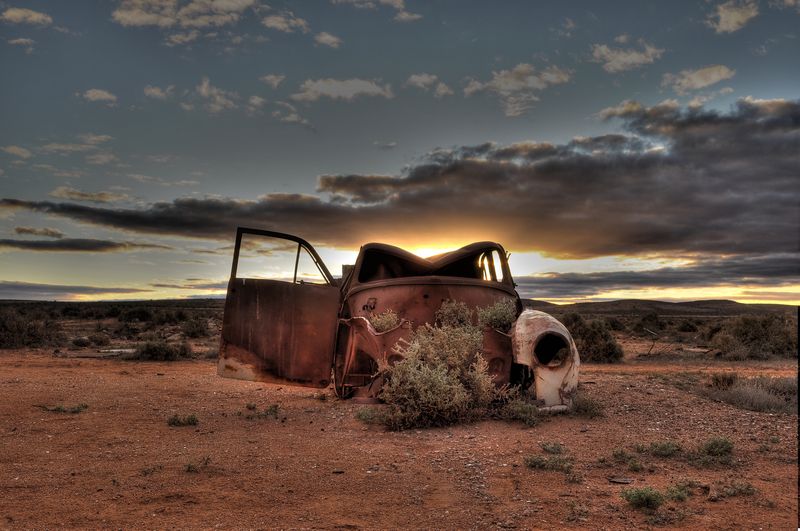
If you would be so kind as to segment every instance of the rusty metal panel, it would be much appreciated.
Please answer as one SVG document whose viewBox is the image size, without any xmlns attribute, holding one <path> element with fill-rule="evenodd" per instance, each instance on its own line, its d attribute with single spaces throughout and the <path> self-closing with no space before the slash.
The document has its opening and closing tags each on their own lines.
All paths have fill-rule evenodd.
<svg viewBox="0 0 800 531">
<path fill-rule="evenodd" d="M 334 286 L 293 283 L 273 280 L 232 278 L 229 283 L 224 313 L 218 372 L 221 376 L 268 382 L 286 382 L 298 385 L 322 388 L 328 386 L 330 379 L 339 304 L 339 289 Z"/>
</svg>

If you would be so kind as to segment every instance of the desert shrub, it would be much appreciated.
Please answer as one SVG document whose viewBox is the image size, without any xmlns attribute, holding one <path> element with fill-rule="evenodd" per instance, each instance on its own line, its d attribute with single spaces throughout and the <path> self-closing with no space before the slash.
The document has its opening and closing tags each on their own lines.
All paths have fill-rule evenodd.
<svg viewBox="0 0 800 531">
<path fill-rule="evenodd" d="M 797 323 L 787 315 L 770 314 L 765 316 L 743 316 L 725 321 L 720 330 L 710 337 L 711 346 L 720 351 L 721 356 L 728 359 L 766 359 L 772 356 L 783 357 L 797 357 Z"/>
<path fill-rule="evenodd" d="M 376 407 L 363 407 L 356 411 L 355 417 L 366 424 L 383 424 L 385 423 L 383 411 Z"/>
<path fill-rule="evenodd" d="M 273 404 L 268 406 L 262 411 L 258 411 L 254 406 L 253 410 L 248 407 L 248 409 L 254 412 L 245 416 L 245 418 L 249 420 L 269 418 L 270 417 L 276 419 L 278 418 L 279 408 L 279 404 Z"/>
<path fill-rule="evenodd" d="M 176 414 L 168 419 L 167 424 L 172 427 L 193 426 L 197 425 L 199 421 L 195 414 L 192 414 L 184 416 L 180 416 Z"/>
<path fill-rule="evenodd" d="M 521 397 L 516 397 L 504 402 L 500 407 L 495 408 L 490 412 L 493 418 L 510 421 L 519 421 L 530 427 L 535 426 L 539 421 L 540 414 L 536 405 Z"/>
<path fill-rule="evenodd" d="M 768 377 L 762 376 L 751 378 L 740 378 L 735 373 L 713 374 L 709 388 L 702 389 L 701 393 L 707 397 L 727 403 L 743 409 L 754 411 L 778 413 L 789 413 L 796 412 L 798 403 L 797 392 L 797 377 Z"/>
<path fill-rule="evenodd" d="M 677 331 L 687 333 L 697 332 L 698 330 L 697 326 L 692 322 L 688 320 L 684 320 L 676 327 Z"/>
<path fill-rule="evenodd" d="M 110 343 L 110 339 L 107 334 L 102 333 L 95 333 L 88 336 L 89 341 L 96 346 L 106 346 Z"/>
<path fill-rule="evenodd" d="M 725 437 L 717 437 L 705 441 L 699 448 L 700 453 L 705 455 L 717 457 L 731 454 L 734 446 L 732 441 Z"/>
<path fill-rule="evenodd" d="M 556 455 L 545 456 L 537 455 L 525 457 L 524 462 L 528 468 L 568 473 L 572 472 L 573 466 L 573 458 Z"/>
<path fill-rule="evenodd" d="M 152 311 L 144 307 L 132 307 L 134 308 L 129 308 L 121 312 L 118 318 L 120 322 L 131 322 L 135 321 L 144 322 L 148 322 L 153 320 L 153 315 Z"/>
<path fill-rule="evenodd" d="M 590 397 L 583 393 L 579 392 L 573 399 L 572 412 L 576 416 L 588 418 L 592 419 L 602 417 L 604 416 L 604 410 L 602 404 L 595 399 Z"/>
<path fill-rule="evenodd" d="M 89 338 L 87 337 L 75 337 L 71 342 L 73 346 L 80 348 L 84 348 L 88 347 L 92 344 Z"/>
<path fill-rule="evenodd" d="M 417 328 L 407 340 L 403 340 L 395 346 L 395 352 L 402 356 L 404 360 L 383 369 L 385 380 L 380 396 L 388 406 L 384 417 L 385 423 L 390 429 L 401 429 L 413 427 L 442 426 L 485 416 L 492 403 L 503 396 L 503 391 L 498 391 L 488 371 L 488 365 L 481 354 L 483 335 L 481 328 L 472 324 L 470 320 L 472 312 L 463 302 L 446 301 L 436 314 L 436 325 L 425 324 Z"/>
<path fill-rule="evenodd" d="M 651 335 L 650 332 L 656 333 L 665 328 L 665 324 L 656 312 L 648 312 L 639 318 L 633 326 L 633 331 L 640 335 Z"/>
<path fill-rule="evenodd" d="M 543 451 L 550 454 L 559 454 L 563 453 L 564 449 L 560 443 L 556 442 L 543 442 L 539 444 Z"/>
<path fill-rule="evenodd" d="M 380 333 L 385 332 L 394 328 L 400 324 L 400 320 L 397 314 L 392 309 L 388 309 L 378 314 L 370 314 L 368 319 L 376 331 Z"/>
<path fill-rule="evenodd" d="M 605 320 L 606 323 L 611 330 L 618 331 L 625 331 L 627 328 L 625 324 L 619 318 L 615 317 L 606 317 Z"/>
<path fill-rule="evenodd" d="M 171 344 L 164 341 L 148 341 L 138 347 L 135 353 L 127 358 L 142 361 L 173 361 L 182 358 L 186 358 L 191 356 L 191 347 L 185 342 L 177 345 Z"/>
<path fill-rule="evenodd" d="M 682 450 L 680 445 L 672 441 L 659 441 L 651 443 L 649 450 L 651 454 L 660 457 L 671 457 L 679 454 Z"/>
<path fill-rule="evenodd" d="M 508 333 L 517 317 L 516 306 L 513 301 L 507 299 L 503 299 L 490 306 L 477 309 L 479 325 L 483 327 L 489 327 Z"/>
<path fill-rule="evenodd" d="M 208 334 L 207 322 L 201 318 L 193 318 L 183 322 L 181 326 L 181 330 L 186 337 L 193 338 L 206 337 Z"/>
<path fill-rule="evenodd" d="M 748 482 L 733 482 L 732 484 L 723 486 L 721 490 L 722 495 L 726 497 L 745 496 L 749 496 L 754 495 L 757 491 L 753 485 Z"/>
<path fill-rule="evenodd" d="M 21 315 L 18 311 L 11 307 L 0 310 L 0 348 L 12 348 L 54 346 L 62 344 L 64 340 L 60 325 L 49 317 Z"/>
<path fill-rule="evenodd" d="M 81 403 L 74 406 L 69 406 L 59 405 L 51 407 L 49 406 L 39 406 L 44 410 L 50 412 L 61 413 L 78 414 L 86 410 L 89 406 L 85 403 Z"/>
<path fill-rule="evenodd" d="M 607 323 L 603 320 L 586 321 L 579 314 L 571 313 L 564 316 L 561 321 L 570 332 L 573 338 L 582 361 L 607 363 L 619 361 L 623 356 L 623 350 L 613 336 Z"/>
<path fill-rule="evenodd" d="M 436 324 L 440 326 L 457 327 L 471 325 L 473 312 L 464 302 L 449 300 L 443 302 L 436 314 Z"/>
<path fill-rule="evenodd" d="M 622 498 L 626 500 L 632 507 L 640 509 L 657 509 L 664 501 L 664 495 L 652 487 L 644 487 L 640 488 L 634 488 L 624 489 L 621 494 Z"/>
</svg>

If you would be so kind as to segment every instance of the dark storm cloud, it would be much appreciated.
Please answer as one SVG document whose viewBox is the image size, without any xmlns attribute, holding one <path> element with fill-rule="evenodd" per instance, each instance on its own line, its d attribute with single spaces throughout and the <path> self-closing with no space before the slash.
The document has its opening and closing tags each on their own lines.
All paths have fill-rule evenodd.
<svg viewBox="0 0 800 531">
<path fill-rule="evenodd" d="M 707 260 L 691 266 L 661 268 L 652 270 L 585 273 L 555 273 L 514 278 L 520 296 L 527 298 L 558 298 L 587 297 L 615 290 L 657 288 L 728 286 L 776 287 L 800 283 L 800 252 L 779 255 L 740 257 L 718 260 Z"/>
<path fill-rule="evenodd" d="M 64 235 L 60 230 L 46 227 L 44 228 L 17 226 L 14 230 L 16 234 L 25 235 L 30 235 L 54 238 L 62 238 Z"/>
<path fill-rule="evenodd" d="M 728 114 L 667 103 L 648 108 L 631 101 L 601 113 L 607 119 L 619 119 L 628 134 L 582 137 L 561 145 L 528 142 L 502 146 L 492 144 L 435 150 L 401 176 L 369 175 L 327 175 L 320 177 L 318 191 L 329 194 L 331 199 L 299 194 L 270 194 L 253 201 L 219 198 L 181 198 L 140 209 L 124 209 L 45 201 L 2 200 L 0 206 L 27 209 L 93 224 L 141 233 L 171 235 L 230 241 L 237 225 L 292 232 L 318 244 L 352 247 L 375 238 L 403 245 L 424 245 L 435 242 L 495 239 L 516 251 L 537 250 L 561 257 L 589 257 L 620 254 L 760 254 L 797 252 L 800 221 L 800 189 L 797 185 L 800 162 L 800 101 L 742 99 Z"/>
<path fill-rule="evenodd" d="M 146 250 L 169 250 L 173 248 L 165 245 L 131 242 L 124 241 L 120 242 L 107 240 L 66 238 L 54 240 L 26 240 L 0 239 L 0 250 L 7 249 L 47 252 L 112 252 Z"/>
<path fill-rule="evenodd" d="M 9 281 L 0 281 L 0 299 L 29 300 L 42 300 L 71 299 L 81 295 L 122 294 L 138 294 L 153 291 L 148 289 L 126 288 L 113 288 L 89 286 L 57 285 Z"/>
</svg>

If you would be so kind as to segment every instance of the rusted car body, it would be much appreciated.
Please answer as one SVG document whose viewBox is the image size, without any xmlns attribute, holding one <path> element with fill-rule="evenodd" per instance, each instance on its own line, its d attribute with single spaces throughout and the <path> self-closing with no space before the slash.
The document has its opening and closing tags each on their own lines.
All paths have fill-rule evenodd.
<svg viewBox="0 0 800 531">
<path fill-rule="evenodd" d="M 333 384 L 338 396 L 378 397 L 382 382 L 378 366 L 395 363 L 403 358 L 393 349 L 399 340 L 407 338 L 418 325 L 434 322 L 436 312 L 446 300 L 465 302 L 470 308 L 486 307 L 502 300 L 513 301 L 518 317 L 509 333 L 485 327 L 482 353 L 497 385 L 516 385 L 530 390 L 543 408 L 568 409 L 578 380 L 579 356 L 571 335 L 559 321 L 540 311 L 524 310 L 509 269 L 506 252 L 499 243 L 481 242 L 425 259 L 391 245 L 372 243 L 362 246 L 354 265 L 348 268 L 340 279 L 334 278 L 310 243 L 296 236 L 257 229 L 238 228 L 224 313 L 218 369 L 220 376 L 321 388 Z M 277 238 L 298 248 L 293 279 L 241 278 L 237 272 L 243 235 Z M 398 326 L 380 333 L 373 328 L 370 317 L 391 309 L 401 318 Z M 319 283 L 309 283 L 298 277 L 297 266 L 301 253 L 310 257 L 319 272 Z"/>
</svg>

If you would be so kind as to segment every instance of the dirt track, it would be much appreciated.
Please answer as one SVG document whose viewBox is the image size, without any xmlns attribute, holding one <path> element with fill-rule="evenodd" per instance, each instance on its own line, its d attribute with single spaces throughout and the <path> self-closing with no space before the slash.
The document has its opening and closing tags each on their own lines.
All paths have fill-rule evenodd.
<svg viewBox="0 0 800 531">
<path fill-rule="evenodd" d="M 711 500 L 707 493 L 697 492 L 685 502 L 670 502 L 661 512 L 674 518 L 672 525 L 700 528 L 794 528 L 797 524 L 797 416 L 749 412 L 689 395 L 650 374 L 723 369 L 727 366 L 653 363 L 581 368 L 585 391 L 605 406 L 606 417 L 592 420 L 559 416 L 532 428 L 496 421 L 442 429 L 389 433 L 354 419 L 357 404 L 315 398 L 312 390 L 218 379 L 213 362 L 146 363 L 56 358 L 49 353 L 1 352 L 0 358 L 0 527 L 249 528 L 471 528 L 504 527 L 537 528 L 584 527 L 612 529 L 648 526 L 645 514 L 628 506 L 619 496 L 625 486 L 609 483 L 607 476 L 625 476 L 634 480 L 633 486 L 651 485 L 661 489 L 682 478 L 693 478 L 715 490 L 721 485 L 747 480 L 757 489 L 757 494 Z M 733 467 L 695 468 L 683 459 L 639 456 L 646 469 L 635 473 L 611 460 L 612 450 L 669 438 L 688 448 L 711 436 L 728 436 L 735 444 Z M 543 453 L 538 443 L 558 441 L 564 446 L 583 482 L 571 484 L 561 472 L 546 472 L 525 468 L 523 456 Z M 279 418 L 247 419 L 249 402 L 260 410 L 279 403 Z M 197 427 L 168 427 L 168 417 L 195 413 L 199 419 Z M 82 402 L 90 407 L 79 414 L 49 412 L 37 406 L 76 405 Z M 769 362 L 770 374 L 796 375 L 796 362 Z M 757 373 L 762 365 L 733 365 L 738 372 Z"/>
</svg>

